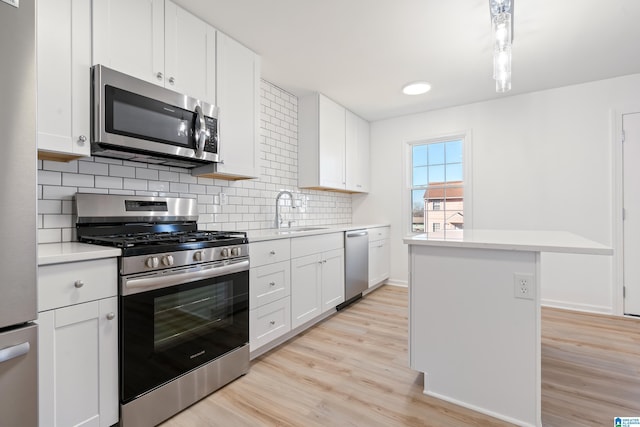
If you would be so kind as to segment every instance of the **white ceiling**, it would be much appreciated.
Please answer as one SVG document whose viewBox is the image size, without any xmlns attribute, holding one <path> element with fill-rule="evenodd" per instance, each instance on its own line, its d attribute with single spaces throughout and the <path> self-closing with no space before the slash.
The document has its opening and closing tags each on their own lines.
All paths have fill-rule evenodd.
<svg viewBox="0 0 640 427">
<path fill-rule="evenodd" d="M 262 78 L 298 96 L 314 91 L 321 92 L 370 121 L 380 119 L 640 72 L 640 0 L 515 0 L 512 76 L 512 90 L 506 94 L 496 94 L 492 73 L 492 44 L 488 0 L 174 0 L 180 5 L 260 54 L 262 58 Z M 428 94 L 410 97 L 402 94 L 400 89 L 406 82 L 425 79 L 434 86 Z"/>
</svg>

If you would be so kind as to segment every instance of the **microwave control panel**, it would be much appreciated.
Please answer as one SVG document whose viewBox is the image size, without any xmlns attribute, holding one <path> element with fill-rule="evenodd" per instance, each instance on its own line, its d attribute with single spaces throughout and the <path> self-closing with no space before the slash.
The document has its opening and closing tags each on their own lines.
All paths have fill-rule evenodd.
<svg viewBox="0 0 640 427">
<path fill-rule="evenodd" d="M 217 119 L 211 117 L 205 116 L 205 120 L 206 130 L 208 137 L 205 143 L 204 151 L 209 152 L 218 153 L 218 144 L 217 123 Z"/>
</svg>

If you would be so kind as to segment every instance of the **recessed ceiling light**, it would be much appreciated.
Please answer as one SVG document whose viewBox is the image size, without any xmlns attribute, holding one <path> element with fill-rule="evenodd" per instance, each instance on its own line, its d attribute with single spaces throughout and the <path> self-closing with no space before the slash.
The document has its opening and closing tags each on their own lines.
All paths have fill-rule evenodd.
<svg viewBox="0 0 640 427">
<path fill-rule="evenodd" d="M 422 81 L 418 81 L 420 82 L 416 82 L 410 83 L 405 85 L 402 90 L 404 94 L 409 95 L 418 95 L 423 94 L 431 90 L 431 86 L 428 82 Z"/>
</svg>

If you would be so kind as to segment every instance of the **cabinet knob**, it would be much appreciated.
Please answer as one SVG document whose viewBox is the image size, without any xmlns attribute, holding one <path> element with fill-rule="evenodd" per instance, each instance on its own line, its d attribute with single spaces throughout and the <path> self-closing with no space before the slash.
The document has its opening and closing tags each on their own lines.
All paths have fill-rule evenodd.
<svg viewBox="0 0 640 427">
<path fill-rule="evenodd" d="M 270 288 L 271 287 L 273 287 L 277 284 L 273 281 L 269 283 Z"/>
<path fill-rule="evenodd" d="M 75 288 L 80 288 L 84 286 L 84 282 L 81 280 L 76 280 L 74 283 Z"/>
<path fill-rule="evenodd" d="M 81 145 L 85 145 L 84 144 L 87 140 L 86 136 L 84 135 L 80 135 L 78 139 L 78 141 Z"/>
<path fill-rule="evenodd" d="M 171 85 L 174 85 L 175 81 L 175 78 L 174 77 L 170 77 L 169 80 L 168 80 Z"/>
<path fill-rule="evenodd" d="M 156 75 L 156 76 L 158 80 L 162 80 L 163 78 L 163 74 L 162 72 L 158 72 Z"/>
<path fill-rule="evenodd" d="M 270 325 L 273 325 L 271 326 L 275 325 L 275 321 L 273 320 L 272 320 L 270 321 Z"/>
<path fill-rule="evenodd" d="M 115 313 L 111 312 L 107 314 L 106 317 L 109 320 L 113 320 L 115 317 Z"/>
<path fill-rule="evenodd" d="M 269 253 L 271 254 L 269 255 L 275 255 L 276 253 L 276 251 L 275 250 L 271 250 Z"/>
</svg>

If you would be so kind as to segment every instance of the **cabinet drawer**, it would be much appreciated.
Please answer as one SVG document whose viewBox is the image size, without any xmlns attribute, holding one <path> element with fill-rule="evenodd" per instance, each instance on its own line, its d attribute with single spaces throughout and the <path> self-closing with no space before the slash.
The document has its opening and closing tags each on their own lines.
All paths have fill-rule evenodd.
<svg viewBox="0 0 640 427">
<path fill-rule="evenodd" d="M 256 308 L 284 297 L 290 295 L 290 264 L 288 260 L 283 262 L 256 267 L 250 269 L 250 309 Z"/>
<path fill-rule="evenodd" d="M 293 238 L 291 241 L 291 253 L 294 258 L 307 256 L 308 255 L 339 249 L 344 247 L 344 233 L 340 232 L 341 233 L 335 233 L 318 235 Z"/>
<path fill-rule="evenodd" d="M 286 297 L 250 311 L 250 352 L 285 334 L 291 330 L 290 297 Z"/>
<path fill-rule="evenodd" d="M 369 228 L 368 230 L 369 236 L 369 241 L 373 241 L 387 239 L 389 238 L 390 231 L 390 227 L 377 227 L 373 228 Z"/>
<path fill-rule="evenodd" d="M 41 266 L 38 269 L 38 312 L 118 295 L 117 294 L 117 258 L 112 258 Z"/>
<path fill-rule="evenodd" d="M 250 260 L 252 268 L 268 264 L 289 260 L 290 256 L 290 239 L 278 239 L 274 240 L 252 243 L 250 245 Z"/>
</svg>

